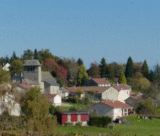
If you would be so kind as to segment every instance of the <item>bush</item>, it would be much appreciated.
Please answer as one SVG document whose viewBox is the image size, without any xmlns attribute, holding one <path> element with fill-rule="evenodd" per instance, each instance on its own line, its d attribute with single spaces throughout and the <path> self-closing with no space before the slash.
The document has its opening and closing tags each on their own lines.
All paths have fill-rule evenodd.
<svg viewBox="0 0 160 136">
<path fill-rule="evenodd" d="M 81 127 L 83 125 L 81 124 L 83 123 L 79 122 L 75 124 L 77 125 L 75 126 Z"/>
<path fill-rule="evenodd" d="M 73 122 L 66 122 L 65 125 L 68 126 L 73 126 Z"/>
<path fill-rule="evenodd" d="M 49 109 L 49 113 L 52 115 L 56 115 L 57 112 L 62 110 L 61 107 L 57 106 L 58 107 L 54 107 L 52 104 Z"/>
<path fill-rule="evenodd" d="M 101 116 L 103 117 L 95 116 L 90 116 L 90 117 L 89 121 L 90 119 L 89 123 L 91 126 L 104 127 L 106 127 L 110 122 L 111 124 L 111 118 L 107 116 Z"/>
</svg>

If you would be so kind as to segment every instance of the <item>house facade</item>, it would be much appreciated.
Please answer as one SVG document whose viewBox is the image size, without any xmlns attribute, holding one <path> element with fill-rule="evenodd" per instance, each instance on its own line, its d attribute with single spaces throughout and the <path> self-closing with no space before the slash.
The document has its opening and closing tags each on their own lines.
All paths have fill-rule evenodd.
<svg viewBox="0 0 160 136">
<path fill-rule="evenodd" d="M 133 107 L 127 104 L 123 103 L 119 101 L 102 101 L 100 102 L 95 104 L 90 107 L 89 110 L 90 114 L 93 113 L 95 113 L 99 115 L 100 116 L 108 116 L 110 117 L 114 120 L 119 117 L 128 116 L 130 115 L 130 110 L 134 109 L 133 108 Z"/>
<path fill-rule="evenodd" d="M 61 106 L 62 103 L 62 99 L 60 95 L 56 94 L 46 94 L 47 97 L 50 101 L 53 106 Z"/>
<path fill-rule="evenodd" d="M 90 113 L 83 111 L 60 111 L 62 112 L 58 112 L 57 117 L 58 122 L 62 125 L 65 125 L 67 123 L 73 123 L 73 125 L 77 124 L 79 122 L 83 123 L 82 124 L 82 126 L 87 126 L 88 118 L 88 114 Z"/>
<path fill-rule="evenodd" d="M 10 64 L 8 63 L 5 64 L 4 63 L 2 69 L 6 71 L 9 71 Z"/>
</svg>

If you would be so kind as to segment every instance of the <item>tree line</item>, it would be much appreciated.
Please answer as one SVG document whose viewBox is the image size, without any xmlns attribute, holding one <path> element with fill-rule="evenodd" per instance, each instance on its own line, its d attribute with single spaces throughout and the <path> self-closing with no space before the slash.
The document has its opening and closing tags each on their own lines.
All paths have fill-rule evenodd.
<svg viewBox="0 0 160 136">
<path fill-rule="evenodd" d="M 92 62 L 89 69 L 86 69 L 83 63 L 83 61 L 80 57 L 77 61 L 73 58 L 69 59 L 70 58 L 61 58 L 52 54 L 49 49 L 43 49 L 39 51 L 38 52 L 36 48 L 34 51 L 28 49 L 24 51 L 23 55 L 20 56 L 22 57 L 18 57 L 14 51 L 11 57 L 10 58 L 7 56 L 3 58 L 3 57 L 0 58 L 0 62 L 2 66 L 6 63 L 10 63 L 10 72 L 11 76 L 18 74 L 23 71 L 23 65 L 25 61 L 26 60 L 33 59 L 37 59 L 42 65 L 42 71 L 49 71 L 56 78 L 58 83 L 62 86 L 65 85 L 72 86 L 76 85 L 77 86 L 84 86 L 86 82 L 87 82 L 89 78 L 105 78 L 111 82 L 111 83 L 115 83 L 117 80 L 114 79 L 119 79 L 118 82 L 122 84 L 128 84 L 132 86 L 133 88 L 138 89 L 143 89 L 143 86 L 147 86 L 144 84 L 157 83 L 160 81 L 160 68 L 159 64 L 155 65 L 155 67 L 153 70 L 149 70 L 148 65 L 146 60 L 145 59 L 143 63 L 141 62 L 133 62 L 132 58 L 130 56 L 128 59 L 126 64 L 120 64 L 116 62 L 114 62 L 107 64 L 105 58 L 103 57 L 100 62 L 99 64 L 96 62 Z"/>
</svg>

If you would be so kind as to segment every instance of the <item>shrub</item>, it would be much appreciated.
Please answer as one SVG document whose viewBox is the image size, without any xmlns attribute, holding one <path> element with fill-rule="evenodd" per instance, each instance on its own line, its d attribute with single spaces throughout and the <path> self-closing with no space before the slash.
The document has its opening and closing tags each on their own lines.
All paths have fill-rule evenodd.
<svg viewBox="0 0 160 136">
<path fill-rule="evenodd" d="M 68 126 L 73 126 L 73 122 L 66 122 L 65 125 Z"/>
<path fill-rule="evenodd" d="M 58 107 L 54 107 L 52 104 L 49 109 L 49 113 L 52 115 L 56 115 L 57 112 L 62 110 L 61 107 L 57 106 Z"/>
<path fill-rule="evenodd" d="M 84 91 L 82 90 L 77 90 L 77 93 L 80 94 L 84 94 Z"/>
<path fill-rule="evenodd" d="M 107 116 L 101 116 L 103 117 L 95 116 L 90 116 L 90 117 L 89 121 L 90 119 L 89 123 L 91 126 L 104 127 L 106 127 L 110 122 L 111 124 L 111 118 Z"/>
<path fill-rule="evenodd" d="M 81 124 L 83 123 L 79 122 L 75 124 L 77 125 L 75 126 L 81 127 L 83 125 Z"/>
</svg>

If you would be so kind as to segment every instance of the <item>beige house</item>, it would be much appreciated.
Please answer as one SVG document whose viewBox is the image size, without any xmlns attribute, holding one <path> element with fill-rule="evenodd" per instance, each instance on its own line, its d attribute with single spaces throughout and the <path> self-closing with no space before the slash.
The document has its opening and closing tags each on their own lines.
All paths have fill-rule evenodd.
<svg viewBox="0 0 160 136">
<path fill-rule="evenodd" d="M 110 117 L 114 120 L 119 117 L 128 116 L 130 115 L 130 110 L 134 109 L 133 108 L 133 107 L 127 104 L 123 103 L 119 101 L 102 101 L 100 102 L 95 104 L 90 107 L 89 110 L 90 114 L 93 113 L 95 113 L 99 115 L 100 116 L 108 116 Z"/>
<path fill-rule="evenodd" d="M 5 63 L 7 64 L 3 65 L 2 69 L 6 71 L 9 71 L 10 64 L 9 63 Z"/>
</svg>

